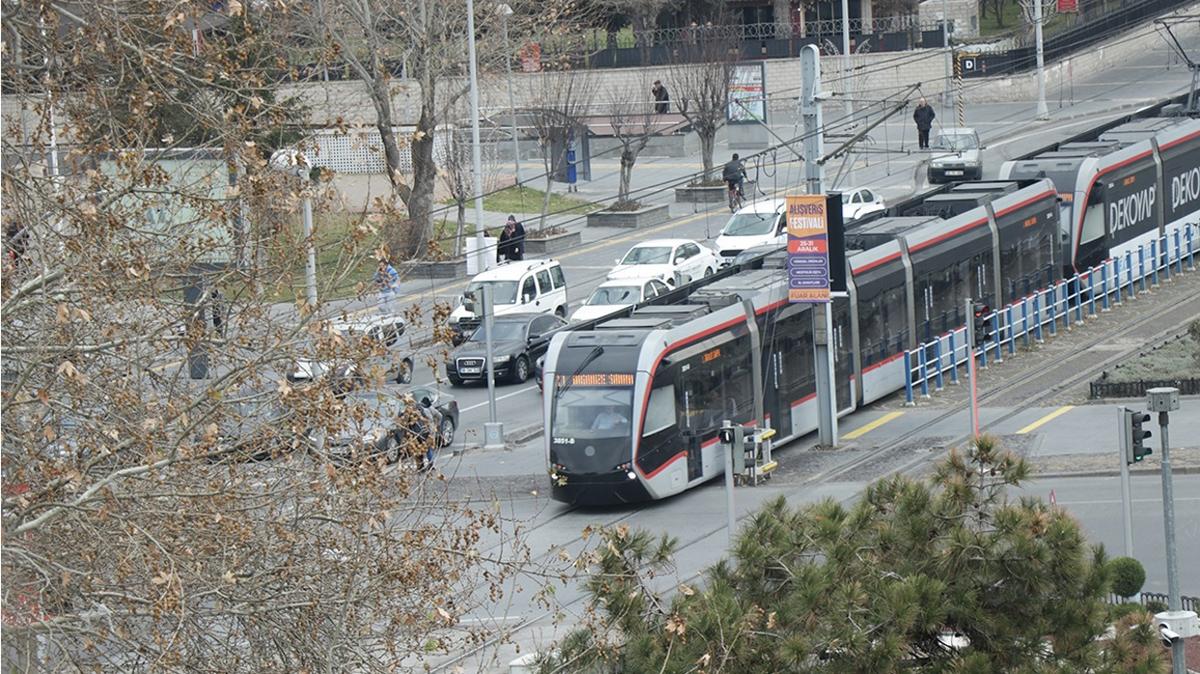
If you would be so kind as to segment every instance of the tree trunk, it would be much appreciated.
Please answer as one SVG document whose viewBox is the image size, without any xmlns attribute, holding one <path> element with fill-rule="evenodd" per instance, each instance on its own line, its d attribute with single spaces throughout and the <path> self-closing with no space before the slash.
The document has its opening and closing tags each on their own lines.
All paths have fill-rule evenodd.
<svg viewBox="0 0 1200 674">
<path fill-rule="evenodd" d="M 411 195 L 407 202 L 409 226 L 411 230 L 408 237 L 410 250 L 405 252 L 416 257 L 424 250 L 431 224 L 433 197 L 436 175 L 436 165 L 433 157 L 434 135 L 436 125 L 434 88 L 431 81 L 429 86 L 422 85 L 422 104 L 421 113 L 411 144 L 413 174 Z"/>
<path fill-rule="evenodd" d="M 465 230 L 465 221 L 466 199 L 456 199 L 457 218 L 456 231 L 454 245 L 454 256 L 457 257 L 463 254 Z"/>
<path fill-rule="evenodd" d="M 630 187 L 632 170 L 636 161 L 636 154 L 627 148 L 621 153 L 620 166 L 620 178 L 617 204 L 622 205 L 627 205 L 630 201 Z"/>
<path fill-rule="evenodd" d="M 393 127 L 391 102 L 387 79 L 376 72 L 370 83 L 370 96 L 376 112 L 376 128 L 381 137 L 381 141 L 384 148 L 385 162 L 389 181 L 394 191 L 404 202 L 408 200 L 408 188 L 401 179 L 400 164 L 400 153 Z"/>
<path fill-rule="evenodd" d="M 714 168 L 714 154 L 716 129 L 705 126 L 697 128 L 697 134 L 701 144 L 703 168 L 703 179 L 706 183 L 712 180 Z"/>
</svg>

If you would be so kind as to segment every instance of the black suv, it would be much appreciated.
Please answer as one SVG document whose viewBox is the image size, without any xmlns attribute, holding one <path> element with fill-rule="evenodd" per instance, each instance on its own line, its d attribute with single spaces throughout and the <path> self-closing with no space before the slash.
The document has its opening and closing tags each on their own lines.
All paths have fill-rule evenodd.
<svg viewBox="0 0 1200 674">
<path fill-rule="evenodd" d="M 509 314 L 494 318 L 493 353 L 495 359 L 494 368 L 495 378 L 523 384 L 534 372 L 534 362 L 547 351 L 548 335 L 568 324 L 556 315 L 527 313 L 529 314 Z M 458 386 L 470 381 L 487 382 L 485 330 L 481 326 L 462 344 L 454 350 L 446 366 L 449 383 Z"/>
</svg>

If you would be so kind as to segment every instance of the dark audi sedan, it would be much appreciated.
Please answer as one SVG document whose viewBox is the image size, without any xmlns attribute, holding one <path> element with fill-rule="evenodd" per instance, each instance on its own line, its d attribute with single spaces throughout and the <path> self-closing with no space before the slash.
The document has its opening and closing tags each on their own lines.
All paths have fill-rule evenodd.
<svg viewBox="0 0 1200 674">
<path fill-rule="evenodd" d="M 565 326 L 567 322 L 552 314 L 528 314 L 503 315 L 494 318 L 493 353 L 495 359 L 494 368 L 496 380 L 523 383 L 534 373 L 534 362 L 545 353 L 548 342 L 545 338 L 551 333 Z M 452 352 L 450 360 L 446 365 L 448 379 L 452 385 L 461 385 L 468 382 L 487 382 L 485 330 L 481 325 L 470 338 Z"/>
</svg>

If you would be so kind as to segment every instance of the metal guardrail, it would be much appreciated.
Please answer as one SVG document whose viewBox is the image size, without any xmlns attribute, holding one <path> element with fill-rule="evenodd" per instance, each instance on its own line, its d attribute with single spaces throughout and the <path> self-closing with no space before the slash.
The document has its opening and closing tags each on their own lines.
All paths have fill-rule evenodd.
<svg viewBox="0 0 1200 674">
<path fill-rule="evenodd" d="M 1150 602 L 1155 602 L 1164 605 L 1168 605 L 1168 595 L 1166 594 L 1147 592 L 1141 592 L 1135 599 L 1136 602 L 1144 605 Z M 1181 610 L 1197 612 L 1200 612 L 1200 597 L 1190 596 L 1181 596 Z M 1119 597 L 1118 595 L 1110 594 L 1108 598 L 1108 603 L 1113 604 L 1119 604 L 1128 603 L 1132 598 Z"/>
<path fill-rule="evenodd" d="M 1113 382 L 1101 380 L 1090 382 L 1089 399 L 1111 398 L 1144 398 L 1148 389 L 1159 387 L 1175 387 L 1184 395 L 1200 395 L 1200 379 L 1192 378 L 1182 379 L 1143 380 L 1120 382 Z"/>
<path fill-rule="evenodd" d="M 986 367 L 989 361 L 1002 362 L 1005 353 L 1014 355 L 1019 345 L 1027 348 L 1031 342 L 1041 343 L 1047 335 L 1054 336 L 1060 327 L 1070 328 L 1073 323 L 1081 323 L 1135 295 L 1159 284 L 1161 280 L 1169 280 L 1171 274 L 1195 270 L 1196 239 L 1200 237 L 1200 223 L 1189 223 L 1169 236 L 1164 236 L 1119 257 L 1110 259 L 1068 279 L 1058 281 L 987 315 L 984 319 L 990 328 L 985 342 L 977 347 L 966 344 L 966 326 L 958 327 L 905 353 L 898 363 L 904 368 L 905 400 L 912 405 L 916 394 L 928 399 L 931 390 L 941 390 L 947 376 L 953 384 L 958 382 L 959 368 L 966 367 L 968 358 L 975 358 L 980 367 Z"/>
</svg>

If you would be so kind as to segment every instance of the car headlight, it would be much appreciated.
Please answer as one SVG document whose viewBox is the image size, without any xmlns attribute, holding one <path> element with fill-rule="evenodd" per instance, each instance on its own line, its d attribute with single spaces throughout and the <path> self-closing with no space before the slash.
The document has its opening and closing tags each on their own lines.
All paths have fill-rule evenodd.
<svg viewBox="0 0 1200 674">
<path fill-rule="evenodd" d="M 494 357 L 494 361 L 495 365 L 499 365 L 504 364 L 508 362 L 512 359 L 512 355 L 498 355 Z"/>
</svg>

